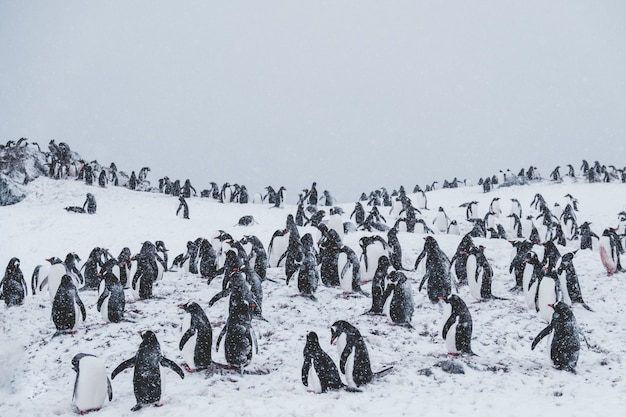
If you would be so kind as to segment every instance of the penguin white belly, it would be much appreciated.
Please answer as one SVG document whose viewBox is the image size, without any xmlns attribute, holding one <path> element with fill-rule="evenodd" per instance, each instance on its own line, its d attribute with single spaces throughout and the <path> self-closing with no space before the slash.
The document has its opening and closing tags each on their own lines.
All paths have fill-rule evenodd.
<svg viewBox="0 0 626 417">
<path fill-rule="evenodd" d="M 437 229 L 440 232 L 446 232 L 448 224 L 445 215 L 437 215 L 435 222 Z"/>
<path fill-rule="evenodd" d="M 544 277 L 538 287 L 537 304 L 539 311 L 539 315 L 541 319 L 549 323 L 551 321 L 553 310 L 548 304 L 555 304 L 557 300 L 556 291 L 556 284 L 553 278 L 548 277 Z"/>
<path fill-rule="evenodd" d="M 314 364 L 312 364 L 309 370 L 308 375 L 308 384 L 309 390 L 310 390 L 316 393 L 320 393 L 322 392 L 322 388 L 321 383 L 319 376 Z"/>
<path fill-rule="evenodd" d="M 263 202 L 263 201 L 262 197 L 260 193 L 255 193 L 252 200 L 253 204 L 262 204 Z"/>
<path fill-rule="evenodd" d="M 527 306 L 530 310 L 536 310 L 535 301 L 535 297 L 537 284 L 536 281 L 530 289 L 529 284 L 533 274 L 534 266 L 526 264 L 523 274 L 523 292 L 525 301 Z"/>
<path fill-rule="evenodd" d="M 76 330 L 84 321 L 80 308 L 77 302 L 75 300 L 74 302 L 75 322 L 72 328 L 72 330 Z"/>
<path fill-rule="evenodd" d="M 340 281 L 340 286 L 344 292 L 352 292 L 352 268 L 345 253 L 340 253 L 338 257 L 338 269 Z"/>
<path fill-rule="evenodd" d="M 142 278 L 140 276 L 135 283 L 133 286 L 131 283 L 131 292 L 133 296 L 135 299 L 139 299 L 140 297 L 139 293 L 140 291 Z"/>
<path fill-rule="evenodd" d="M 459 235 L 460 235 L 460 230 L 458 224 L 454 224 L 450 226 L 448 230 L 448 234 Z"/>
<path fill-rule="evenodd" d="M 613 259 L 609 238 L 606 236 L 601 236 L 599 240 L 599 252 L 602 263 L 606 270 L 609 275 L 611 275 L 615 272 L 617 268 L 616 263 Z"/>
<path fill-rule="evenodd" d="M 163 279 L 164 269 L 163 265 L 158 261 L 156 261 L 157 269 L 157 274 L 156 281 L 160 281 Z"/>
<path fill-rule="evenodd" d="M 354 359 L 355 353 L 353 348 L 348 357 L 345 366 L 345 372 L 344 376 L 346 380 L 346 384 L 351 387 L 356 388 L 356 384 L 353 377 L 354 363 Z M 345 333 L 342 333 L 335 341 L 340 358 L 342 353 L 345 349 L 347 344 L 347 337 Z"/>
<path fill-rule="evenodd" d="M 108 395 L 108 390 L 106 369 L 102 360 L 96 357 L 83 357 L 80 362 L 80 368 L 75 387 L 73 398 L 73 403 L 80 411 L 95 410 L 102 407 Z"/>
<path fill-rule="evenodd" d="M 425 209 L 426 207 L 426 197 L 424 194 L 420 193 L 418 193 L 416 197 L 417 208 L 420 209 Z"/>
<path fill-rule="evenodd" d="M 378 244 L 370 245 L 367 249 L 367 268 L 365 263 L 365 259 L 364 255 L 361 259 L 360 264 L 361 281 L 364 283 L 371 281 L 373 278 L 377 269 L 380 257 L 388 255 L 388 251 L 381 246 L 383 245 L 376 243 Z"/>
<path fill-rule="evenodd" d="M 567 305 L 571 307 L 572 303 L 571 298 L 567 289 L 566 276 L 563 272 L 559 278 L 560 292 L 560 297 L 562 302 L 566 303 Z"/>
<path fill-rule="evenodd" d="M 280 258 L 286 251 L 288 246 L 289 238 L 289 232 L 283 236 L 275 236 L 272 242 L 272 246 L 269 250 L 268 257 L 269 267 L 277 267 Z M 284 259 L 280 262 L 284 264 Z"/>
<path fill-rule="evenodd" d="M 467 258 L 466 265 L 467 276 L 470 293 L 476 300 L 480 301 L 481 297 L 482 273 L 477 273 L 477 263 L 475 255 L 471 255 Z"/>
<path fill-rule="evenodd" d="M 97 295 L 98 293 L 98 298 L 101 296 L 104 291 L 106 287 L 106 285 L 104 279 L 102 279 L 99 284 L 98 286 Z"/>
<path fill-rule="evenodd" d="M 106 297 L 105 298 L 101 306 L 101 310 L 100 311 L 103 318 L 105 322 L 109 322 L 108 308 L 108 304 L 110 299 L 110 295 Z"/>
<path fill-rule="evenodd" d="M 60 287 L 61 279 L 66 273 L 65 267 L 61 264 L 56 264 L 51 266 L 48 272 L 48 290 L 50 297 L 51 301 L 53 301 L 56 295 L 59 285 Z"/>
<path fill-rule="evenodd" d="M 451 325 L 446 336 L 445 341 L 446 348 L 448 352 L 453 354 L 457 354 L 460 352 L 459 351 L 456 346 L 456 335 L 457 331 L 458 319 L 456 320 L 454 324 Z"/>
<path fill-rule="evenodd" d="M 500 207 L 499 201 L 494 201 L 491 208 L 491 211 L 494 213 L 495 217 L 500 217 L 500 215 L 502 211 Z"/>
<path fill-rule="evenodd" d="M 339 236 L 343 236 L 344 233 L 343 228 L 343 222 L 340 214 L 334 214 L 329 217 L 327 224 L 329 230 L 335 230 Z"/>
<path fill-rule="evenodd" d="M 383 306 L 383 313 L 389 320 L 390 322 L 394 321 L 391 319 L 390 307 L 393 296 L 393 291 L 385 300 Z"/>
</svg>

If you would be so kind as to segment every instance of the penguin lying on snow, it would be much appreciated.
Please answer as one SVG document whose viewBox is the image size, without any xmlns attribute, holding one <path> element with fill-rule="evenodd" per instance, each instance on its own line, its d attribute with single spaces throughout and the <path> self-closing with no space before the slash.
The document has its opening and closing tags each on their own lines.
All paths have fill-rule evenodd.
<svg viewBox="0 0 626 417">
<path fill-rule="evenodd" d="M 355 388 L 370 382 L 375 378 L 381 377 L 389 373 L 393 367 L 390 367 L 376 373 L 372 372 L 368 351 L 365 342 L 357 328 L 345 321 L 339 320 L 334 323 L 331 327 L 331 344 L 336 344 L 340 355 L 340 371 L 345 376 L 348 386 Z"/>
<path fill-rule="evenodd" d="M 130 411 L 136 411 L 140 409 L 145 405 L 156 404 L 160 401 L 162 392 L 161 367 L 167 367 L 175 371 L 184 380 L 184 373 L 180 367 L 161 353 L 160 345 L 154 332 L 150 331 L 141 333 L 142 341 L 135 356 L 123 362 L 115 368 L 111 375 L 111 379 L 114 379 L 119 373 L 128 368 L 135 367 L 133 378 L 133 382 L 134 392 L 137 403 Z"/>
</svg>

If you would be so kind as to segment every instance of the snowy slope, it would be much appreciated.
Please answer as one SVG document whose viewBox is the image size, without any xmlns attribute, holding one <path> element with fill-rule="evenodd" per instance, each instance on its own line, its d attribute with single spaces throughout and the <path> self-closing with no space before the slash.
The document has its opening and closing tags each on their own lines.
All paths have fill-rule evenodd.
<svg viewBox="0 0 626 417">
<path fill-rule="evenodd" d="M 361 315 L 372 305 L 369 297 L 343 297 L 340 289 L 319 287 L 316 302 L 298 296 L 295 282 L 285 287 L 283 268 L 270 268 L 267 276 L 281 283 L 264 282 L 264 315 L 269 322 L 253 321 L 259 340 L 259 351 L 243 376 L 230 371 L 187 373 L 183 381 L 167 368 L 162 408 L 144 408 L 139 413 L 161 416 L 237 415 L 242 416 L 472 415 L 493 416 L 546 414 L 556 416 L 622 415 L 626 400 L 625 364 L 624 285 L 625 273 L 607 277 L 596 249 L 579 253 L 575 259 L 583 295 L 594 313 L 575 305 L 573 311 L 591 347 L 582 342 L 577 375 L 553 369 L 545 341 L 531 352 L 531 341 L 545 326 L 534 312 L 527 311 L 521 294 L 508 293 L 515 280 L 508 272 L 512 246 L 505 240 L 474 239 L 487 247 L 486 254 L 495 272 L 493 294 L 508 298 L 474 304 L 467 287 L 460 287 L 459 294 L 467 303 L 474 319 L 473 349 L 479 356 L 450 359 L 463 365 L 465 374 L 451 375 L 433 365 L 448 358 L 441 334 L 448 308 L 430 303 L 424 291 L 416 291 L 424 272 L 423 262 L 416 272 L 409 272 L 416 304 L 412 330 L 390 325 L 386 317 Z M 19 204 L 0 208 L 0 263 L 3 269 L 13 255 L 19 257 L 28 282 L 35 266 L 52 256 L 63 257 L 72 250 L 85 260 L 94 246 L 107 247 L 115 257 L 125 245 L 136 254 L 145 240 L 163 240 L 170 250 L 170 259 L 185 251 L 187 240 L 213 236 L 219 228 L 238 236 L 256 234 L 267 247 L 273 231 L 284 227 L 286 215 L 295 212 L 295 205 L 280 209 L 262 205 L 224 205 L 207 199 L 189 198 L 190 221 L 175 217 L 178 200 L 173 197 L 118 188 L 99 189 L 74 181 L 57 181 L 41 177 L 28 185 L 28 197 Z M 208 300 L 221 289 L 221 279 L 207 286 L 205 281 L 182 271 L 168 272 L 153 292 L 159 298 L 127 304 L 127 318 L 134 322 L 104 325 L 96 307 L 96 292 L 80 292 L 87 309 L 87 323 L 74 335 L 51 336 L 56 332 L 50 318 L 50 303 L 47 293 L 29 295 L 22 306 L 8 308 L 0 303 L 0 416 L 28 416 L 72 415 L 71 399 L 75 375 L 70 362 L 77 352 L 93 353 L 104 360 L 109 374 L 120 362 L 134 355 L 140 342 L 139 330 L 155 330 L 164 355 L 180 364 L 183 358 L 178 350 L 183 314 L 176 305 L 193 299 L 205 309 L 213 327 L 214 343 L 227 318 L 227 299 L 208 309 Z M 480 216 L 486 212 L 493 197 L 501 197 L 503 213 L 508 214 L 510 197 L 521 201 L 525 214 L 538 214 L 529 207 L 534 195 L 540 192 L 551 207 L 556 201 L 565 207 L 567 192 L 579 199 L 578 223 L 589 221 L 598 236 L 606 226 L 617 226 L 617 213 L 626 209 L 626 184 L 544 183 L 498 189 L 485 195 L 479 186 L 428 192 L 429 208 L 422 216 L 430 226 L 439 205 L 461 224 L 461 236 L 436 235 L 441 248 L 451 257 L 462 235 L 472 228 L 459 204 L 477 199 Z M 324 348 L 338 364 L 336 348 L 330 345 L 330 325 L 339 318 L 354 324 L 366 338 L 374 371 L 393 365 L 392 373 L 362 388 L 362 394 L 339 391 L 320 395 L 309 393 L 299 380 L 307 331 L 316 331 Z M 129 416 L 135 401 L 132 386 L 132 371 L 125 371 L 112 380 L 114 400 L 106 403 L 97 416 Z M 405 267 L 412 268 L 423 245 L 423 235 L 400 233 Z M 67 213 L 62 207 L 82 204 L 86 192 L 94 193 L 98 202 L 97 215 Z M 358 238 L 372 233 L 359 232 L 345 236 L 343 241 L 358 253 Z M 241 216 L 252 214 L 258 223 L 249 227 L 233 227 Z M 213 359 L 224 364 L 223 346 Z M 343 204 L 346 220 L 354 204 Z M 566 251 L 575 250 L 578 241 L 571 241 Z M 499 219 L 508 228 L 508 218 Z"/>
</svg>

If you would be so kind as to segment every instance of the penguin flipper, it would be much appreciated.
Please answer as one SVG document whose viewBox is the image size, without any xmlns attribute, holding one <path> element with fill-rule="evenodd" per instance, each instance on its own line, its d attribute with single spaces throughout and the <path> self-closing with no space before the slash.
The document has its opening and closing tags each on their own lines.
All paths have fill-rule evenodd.
<svg viewBox="0 0 626 417">
<path fill-rule="evenodd" d="M 184 379 L 184 373 L 182 369 L 174 362 L 166 357 L 162 357 L 160 363 L 163 366 L 169 368 L 178 374 L 181 378 L 182 379 Z"/>
<path fill-rule="evenodd" d="M 308 375 L 311 365 L 311 358 L 305 356 L 305 359 L 302 368 L 301 378 L 303 385 L 308 387 Z"/>
<path fill-rule="evenodd" d="M 82 316 L 83 323 L 86 319 L 86 309 L 84 304 L 78 295 L 78 293 L 76 289 L 75 292 L 75 299 L 80 309 Z"/>
<path fill-rule="evenodd" d="M 116 367 L 113 371 L 111 375 L 111 379 L 114 379 L 119 373 L 128 368 L 134 367 L 135 365 L 135 357 L 133 357 L 129 359 L 125 361 L 124 361 Z"/>
<path fill-rule="evenodd" d="M 196 330 L 191 327 L 183 334 L 179 343 L 179 350 L 183 351 L 182 350 L 184 346 L 191 337 L 197 332 L 194 331 Z"/>
<path fill-rule="evenodd" d="M 456 317 L 455 315 L 451 315 L 448 319 L 444 325 L 442 332 L 442 337 L 445 339 L 447 336 L 448 332 L 453 324 L 456 322 Z"/>
<path fill-rule="evenodd" d="M 376 378 L 380 378 L 387 375 L 388 374 L 393 370 L 393 366 L 386 368 L 378 372 L 374 373 L 374 377 Z"/>
<path fill-rule="evenodd" d="M 216 344 L 216 352 L 220 351 L 219 350 L 219 347 L 221 340 L 226 333 L 228 326 L 228 322 L 221 331 L 218 337 Z"/>
<path fill-rule="evenodd" d="M 111 383 L 109 378 L 107 376 L 107 390 L 109 401 L 112 401 L 113 395 Z"/>
<path fill-rule="evenodd" d="M 100 312 L 104 301 L 106 298 L 106 297 L 110 295 L 110 293 L 108 289 L 105 289 L 100 296 L 97 302 L 97 311 Z"/>
<path fill-rule="evenodd" d="M 533 341 L 531 346 L 531 350 L 533 350 L 540 341 L 542 339 L 549 334 L 552 330 L 552 326 L 551 324 L 546 327 L 537 335 Z"/>
</svg>

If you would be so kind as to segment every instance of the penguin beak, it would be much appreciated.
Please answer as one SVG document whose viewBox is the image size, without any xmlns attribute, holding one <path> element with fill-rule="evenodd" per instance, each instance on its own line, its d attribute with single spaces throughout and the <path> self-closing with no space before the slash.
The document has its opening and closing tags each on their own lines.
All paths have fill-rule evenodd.
<svg viewBox="0 0 626 417">
<path fill-rule="evenodd" d="M 554 304 L 551 303 L 547 305 L 551 308 L 554 308 Z"/>
<path fill-rule="evenodd" d="M 185 309 L 186 306 L 182 304 L 177 306 L 179 307 L 177 308 L 181 309 Z"/>
</svg>

